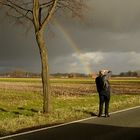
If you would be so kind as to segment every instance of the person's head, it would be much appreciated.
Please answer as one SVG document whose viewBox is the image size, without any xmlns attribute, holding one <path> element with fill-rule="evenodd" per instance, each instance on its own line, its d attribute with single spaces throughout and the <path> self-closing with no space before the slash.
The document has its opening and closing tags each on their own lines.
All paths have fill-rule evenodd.
<svg viewBox="0 0 140 140">
<path fill-rule="evenodd" d="M 112 74 L 113 73 L 109 70 L 105 72 L 107 73 L 105 75 L 107 79 L 111 79 L 110 78 Z"/>
<path fill-rule="evenodd" d="M 110 70 L 100 70 L 99 72 L 99 76 L 108 75 L 106 76 L 110 77 L 112 73 Z"/>
<path fill-rule="evenodd" d="M 101 76 L 105 75 L 105 70 L 100 70 L 99 72 L 99 76 Z"/>
</svg>

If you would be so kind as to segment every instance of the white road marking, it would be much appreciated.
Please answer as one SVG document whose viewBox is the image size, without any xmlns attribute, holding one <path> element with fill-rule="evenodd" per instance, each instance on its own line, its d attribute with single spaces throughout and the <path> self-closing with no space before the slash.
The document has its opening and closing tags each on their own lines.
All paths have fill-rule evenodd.
<svg viewBox="0 0 140 140">
<path fill-rule="evenodd" d="M 6 136 L 0 138 L 0 140 L 4 140 L 5 139 L 14 137 L 24 135 L 33 133 L 46 130 L 59 127 L 64 126 L 71 124 L 77 123 L 80 122 L 89 120 L 95 118 L 97 118 L 97 116 L 93 116 L 95 117 L 91 117 L 79 120 L 66 123 L 58 125 L 48 127 L 34 130 L 20 133 Z M 140 108 L 140 106 L 135 106 L 137 107 L 133 107 L 121 110 L 110 113 L 111 114 L 122 113 L 120 112 L 128 111 L 133 109 Z"/>
</svg>

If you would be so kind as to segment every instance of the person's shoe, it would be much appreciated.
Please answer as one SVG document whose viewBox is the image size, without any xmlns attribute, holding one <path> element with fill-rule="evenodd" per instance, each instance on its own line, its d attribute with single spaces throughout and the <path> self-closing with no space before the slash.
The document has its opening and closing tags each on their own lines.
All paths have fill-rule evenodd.
<svg viewBox="0 0 140 140">
<path fill-rule="evenodd" d="M 101 117 L 101 114 L 96 115 L 99 117 Z"/>
<path fill-rule="evenodd" d="M 110 117 L 110 115 L 109 114 L 105 114 L 105 117 Z"/>
</svg>

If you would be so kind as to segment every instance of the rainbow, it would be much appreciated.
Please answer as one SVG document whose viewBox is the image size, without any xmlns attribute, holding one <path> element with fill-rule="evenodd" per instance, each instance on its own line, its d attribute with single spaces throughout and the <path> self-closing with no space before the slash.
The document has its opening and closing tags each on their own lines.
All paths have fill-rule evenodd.
<svg viewBox="0 0 140 140">
<path fill-rule="evenodd" d="M 80 56 L 82 53 L 80 49 L 79 49 L 77 45 L 72 38 L 68 32 L 59 22 L 55 20 L 54 23 L 59 31 L 60 31 L 63 36 L 68 44 L 68 46 L 72 48 L 74 51 L 75 53 L 76 51 L 76 53 L 79 57 L 78 57 L 85 70 L 85 71 L 87 74 L 91 74 L 92 72 L 90 67 L 83 58 L 81 58 Z"/>
</svg>

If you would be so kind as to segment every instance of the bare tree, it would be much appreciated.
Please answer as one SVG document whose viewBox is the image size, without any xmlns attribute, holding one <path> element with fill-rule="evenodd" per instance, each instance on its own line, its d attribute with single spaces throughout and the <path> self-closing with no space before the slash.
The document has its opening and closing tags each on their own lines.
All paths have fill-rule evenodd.
<svg viewBox="0 0 140 140">
<path fill-rule="evenodd" d="M 11 17 L 16 21 L 20 22 L 24 24 L 25 22 L 25 20 L 31 22 L 34 27 L 34 31 L 35 33 L 36 39 L 39 49 L 41 59 L 42 69 L 42 74 L 43 94 L 43 112 L 46 113 L 50 112 L 50 86 L 49 81 L 48 62 L 48 52 L 46 44 L 47 44 L 44 33 L 55 13 L 61 10 L 68 10 L 70 14 L 81 18 L 82 16 L 82 11 L 83 11 L 85 7 L 85 3 L 84 0 L 4 0 L 0 0 L 0 10 L 2 10 L 3 9 L 8 17 Z"/>
</svg>

